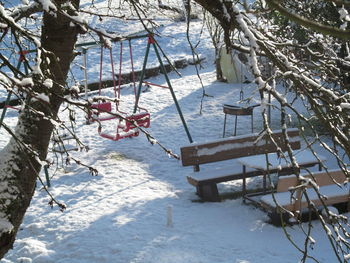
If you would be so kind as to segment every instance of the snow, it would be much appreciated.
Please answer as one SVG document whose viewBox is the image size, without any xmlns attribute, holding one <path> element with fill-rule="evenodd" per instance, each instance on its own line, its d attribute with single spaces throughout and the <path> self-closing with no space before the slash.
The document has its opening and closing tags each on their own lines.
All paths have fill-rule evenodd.
<svg viewBox="0 0 350 263">
<path fill-rule="evenodd" d="M 228 165 L 223 168 L 218 168 L 212 169 L 202 170 L 198 172 L 188 173 L 187 176 L 192 178 L 196 181 L 205 181 L 209 179 L 221 178 L 225 176 L 231 176 L 236 173 L 237 175 L 241 175 L 242 173 L 242 165 L 237 163 L 236 161 L 231 160 L 232 164 L 233 165 Z M 246 169 L 246 172 L 252 172 L 256 170 L 248 167 L 248 169 Z"/>
<path fill-rule="evenodd" d="M 253 156 L 243 157 L 237 159 L 237 162 L 248 167 L 264 170 L 268 169 L 267 168 L 266 157 L 265 155 L 257 155 Z M 301 165 L 311 163 L 317 163 L 319 159 L 320 161 L 324 161 L 327 159 L 323 156 L 318 154 L 317 159 L 310 150 L 306 149 L 301 151 L 294 151 L 294 155 L 296 159 L 298 164 Z M 291 166 L 290 160 L 287 158 L 282 158 L 278 157 L 276 153 L 268 153 L 267 157 L 269 164 L 269 169 L 275 169 L 279 167 L 283 167 L 283 168 Z M 288 156 L 286 152 L 283 156 Z"/>
<path fill-rule="evenodd" d="M 88 170 L 75 164 L 65 167 L 53 153 L 48 156 L 57 161 L 60 169 L 50 168 L 52 194 L 67 205 L 66 211 L 60 212 L 58 208 L 50 209 L 48 205 L 49 198 L 39 183 L 12 250 L 0 262 L 5 263 L 25 262 L 42 263 L 84 263 L 88 262 L 147 263 L 252 263 L 256 262 L 263 263 L 297 262 L 301 255 L 286 238 L 282 229 L 268 224 L 266 213 L 254 207 L 243 204 L 241 198 L 215 203 L 200 203 L 195 193 L 195 188 L 187 183 L 186 176 L 191 173 L 192 167 L 182 167 L 180 161 L 170 158 L 157 146 L 151 146 L 144 135 L 116 142 L 102 138 L 97 133 L 97 122 L 86 126 L 84 113 L 80 112 L 77 116 L 76 132 L 82 142 L 89 146 L 90 151 L 70 152 L 71 155 L 98 169 L 99 175 L 91 177 Z M 256 84 L 228 84 L 215 82 L 214 54 L 209 38 L 206 34 L 200 41 L 199 51 L 207 58 L 200 72 L 207 93 L 214 97 L 204 97 L 203 115 L 198 114 L 203 91 L 193 65 L 181 70 L 181 77 L 171 72 L 169 76 L 192 135 L 197 142 L 218 139 L 222 136 L 223 118 L 222 105 L 239 102 L 239 91 L 244 88 L 245 96 L 258 97 Z M 148 91 L 142 92 L 139 105 L 147 108 L 151 115 L 151 126 L 148 130 L 157 140 L 176 153 L 180 152 L 180 145 L 189 144 L 169 90 L 153 87 Z M 179 56 L 190 56 L 188 45 L 185 39 L 185 22 L 165 25 L 161 32 L 165 34 L 159 44 L 167 46 L 166 53 L 172 58 Z M 312 237 L 317 241 L 310 253 L 321 262 L 332 262 L 336 260 L 320 222 L 313 221 Z M 133 87 L 126 85 L 122 89 L 121 110 L 132 112 L 134 99 Z M 98 75 L 98 64 L 99 54 L 97 49 L 88 54 L 90 80 Z M 135 67 L 142 65 L 145 41 L 135 41 Z M 219 192 L 231 192 L 241 189 L 241 180 L 219 185 Z M 303 247 L 304 235 L 300 228 L 286 228 L 296 243 Z M 238 134 L 246 134 L 248 127 L 250 133 L 250 118 L 238 117 Z M 15 127 L 18 113 L 9 111 L 4 122 L 11 127 Z M 254 113 L 254 132 L 260 132 L 263 117 Z M 198 38 L 201 27 L 200 22 L 191 22 L 193 37 Z M 326 156 L 328 166 L 335 166 L 335 161 L 319 146 L 316 151 Z M 9 137 L 1 128 L 0 147 L 4 147 Z M 164 77 L 160 75 L 150 81 L 162 85 L 166 84 Z M 216 163 L 208 166 L 224 169 L 233 164 L 223 161 L 219 168 Z M 115 122 L 104 122 L 105 129 L 115 130 Z M 247 181 L 250 187 L 262 183 L 250 177 Z M 112 88 L 102 94 L 114 98 Z M 273 112 L 274 119 L 278 124 L 279 112 Z M 41 1 L 47 8 L 51 8 L 49 1 Z M 155 59 L 151 56 L 149 65 L 154 65 Z M 65 111 L 60 116 L 68 121 Z"/>
<path fill-rule="evenodd" d="M 261 139 L 260 135 L 256 140 L 257 141 L 245 142 L 241 142 L 243 143 L 236 142 L 228 143 L 209 148 L 204 147 L 198 150 L 196 155 L 199 156 L 213 155 L 217 153 L 225 151 L 241 149 L 256 146 L 261 146 L 267 143 L 265 141 Z M 236 135 L 235 139 L 242 139 L 247 138 L 252 136 L 252 134 L 247 134 L 249 135 L 237 136 Z M 290 142 L 299 141 L 300 141 L 300 138 L 291 138 Z M 221 139 L 220 141 L 224 141 L 226 140 L 230 141 L 230 139 Z M 212 143 L 219 142 L 219 139 L 214 141 L 212 141 Z M 197 146 L 196 145 L 200 146 L 200 144 L 193 144 L 193 146 Z M 259 134 L 255 134 L 256 137 Z M 259 160 L 259 157 L 255 157 L 258 158 Z"/>
<path fill-rule="evenodd" d="M 51 0 L 39 0 L 38 2 L 42 5 L 43 9 L 47 12 L 50 12 L 52 10 L 56 10 L 56 8 L 55 4 L 52 3 Z"/>
<path fill-rule="evenodd" d="M 0 223 L 0 234 L 4 233 L 11 232 L 13 228 L 13 226 L 9 221 L 9 220 L 4 218 L 6 218 L 1 212 L 0 215 L 1 216 Z"/>
<path fill-rule="evenodd" d="M 276 205 L 274 201 L 274 197 L 276 201 L 280 206 L 285 206 L 293 203 L 292 199 L 293 200 L 295 199 L 295 195 L 293 195 L 289 192 L 281 192 L 279 193 L 275 193 L 273 199 L 272 194 L 271 194 L 261 197 L 261 201 L 262 201 L 267 204 L 271 207 L 275 207 Z M 332 197 L 338 197 L 347 195 L 349 192 L 349 188 L 347 184 L 342 186 L 340 186 L 333 184 L 335 185 L 329 185 L 323 186 L 319 188 L 319 192 L 323 197 L 324 195 L 325 199 Z M 310 200 L 318 200 L 318 195 L 314 189 L 315 188 L 308 188 L 305 192 Z M 304 194 L 302 197 L 302 202 L 306 202 L 306 198 Z"/>
<path fill-rule="evenodd" d="M 47 87 L 47 88 L 51 88 L 53 86 L 53 82 L 52 79 L 45 79 L 43 83 L 43 85 Z M 73 88 L 72 86 L 71 90 Z"/>
<path fill-rule="evenodd" d="M 36 99 L 47 103 L 50 103 L 49 98 L 46 94 L 42 93 L 38 94 L 34 97 L 33 101 L 34 100 Z"/>
<path fill-rule="evenodd" d="M 1 177 L 0 184 L 0 208 L 4 211 L 3 208 L 8 206 L 11 201 L 15 200 L 18 196 L 19 190 L 17 186 L 13 185 L 13 178 L 15 178 L 15 171 L 19 169 L 16 163 L 12 159 L 13 154 L 12 153 L 17 146 L 17 145 L 13 144 L 9 144 L 1 150 L 1 154 L 2 158 L 0 160 L 0 169 L 5 175 Z M 13 226 L 5 212 L 0 212 L 0 234 L 10 232 L 13 228 Z M 11 169 L 6 169 L 10 163 Z"/>
<path fill-rule="evenodd" d="M 350 103 L 340 103 L 341 110 L 342 109 L 350 109 Z"/>
</svg>

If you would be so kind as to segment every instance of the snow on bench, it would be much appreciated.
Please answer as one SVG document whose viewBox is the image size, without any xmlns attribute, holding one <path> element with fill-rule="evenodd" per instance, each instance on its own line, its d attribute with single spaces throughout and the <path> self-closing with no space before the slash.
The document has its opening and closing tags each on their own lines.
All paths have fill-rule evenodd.
<svg viewBox="0 0 350 263">
<path fill-rule="evenodd" d="M 260 138 L 259 134 L 255 133 L 251 134 L 220 139 L 213 141 L 202 143 L 195 143 L 181 148 L 182 162 L 183 166 L 199 165 L 208 163 L 248 156 L 268 153 L 277 151 L 276 145 L 273 144 L 271 140 L 264 137 Z M 292 149 L 299 149 L 300 147 L 299 129 L 288 129 L 288 134 Z M 284 151 L 287 149 L 282 135 L 282 131 L 273 132 L 273 138 L 279 147 Z"/>
<path fill-rule="evenodd" d="M 217 168 L 198 172 L 194 172 L 187 175 L 188 180 L 192 180 L 194 181 L 190 184 L 197 185 L 206 184 L 208 180 L 208 182 L 213 182 L 218 183 L 227 181 L 231 180 L 230 177 L 234 177 L 236 179 L 243 179 L 242 172 L 242 165 L 237 163 L 235 164 L 226 166 L 222 168 Z M 246 172 L 250 174 L 255 173 L 259 174 L 261 173 L 255 170 L 256 169 L 248 168 Z M 233 172 L 236 171 L 236 174 Z"/>
<path fill-rule="evenodd" d="M 300 175 L 301 181 L 294 175 L 280 177 L 277 186 L 277 192 L 262 196 L 260 199 L 261 206 L 267 210 L 269 215 L 273 221 L 280 219 L 280 213 L 284 214 L 284 218 L 288 217 L 288 212 L 292 213 L 296 215 L 308 208 L 309 205 L 306 198 L 306 194 L 310 201 L 317 207 L 323 207 L 323 205 L 331 205 L 343 203 L 349 201 L 349 187 L 346 176 L 341 170 L 334 170 L 326 172 L 318 172 L 311 174 L 304 174 Z M 300 187 L 296 190 L 292 190 L 302 184 L 306 185 L 305 193 Z M 321 196 L 321 200 L 319 197 L 313 186 L 315 186 Z"/>
<path fill-rule="evenodd" d="M 187 175 L 188 182 L 196 187 L 198 196 L 205 201 L 220 201 L 217 185 L 219 183 L 234 180 L 243 179 L 244 185 L 243 191 L 245 191 L 245 178 L 252 177 L 264 174 L 266 169 L 260 169 L 246 167 L 243 172 L 243 164 L 236 162 L 237 158 L 258 155 L 264 155 L 270 153 L 275 153 L 279 150 L 284 152 L 288 148 L 281 130 L 273 132 L 272 137 L 276 144 L 273 143 L 271 139 L 266 136 L 262 136 L 256 133 L 247 135 L 226 138 L 204 143 L 198 143 L 187 146 L 181 148 L 181 157 L 183 166 L 189 166 L 193 165 L 195 168 L 195 172 Z M 203 171 L 199 171 L 199 165 L 227 160 L 232 160 L 232 166 L 221 168 L 218 163 L 218 169 Z M 291 148 L 294 150 L 300 149 L 300 139 L 298 129 L 288 129 L 287 132 Z M 312 166 L 320 163 L 314 158 L 313 160 L 304 164 L 304 166 Z M 269 168 L 269 172 L 273 173 L 281 170 L 287 172 L 287 171 L 279 166 L 275 169 Z"/>
</svg>

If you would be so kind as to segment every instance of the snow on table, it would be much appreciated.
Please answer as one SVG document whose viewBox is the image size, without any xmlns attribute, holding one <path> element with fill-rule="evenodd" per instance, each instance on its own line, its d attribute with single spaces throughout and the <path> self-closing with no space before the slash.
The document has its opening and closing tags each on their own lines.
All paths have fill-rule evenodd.
<svg viewBox="0 0 350 263">
<path fill-rule="evenodd" d="M 266 159 L 266 155 L 258 155 L 239 158 L 238 157 L 237 162 L 244 166 L 256 169 L 263 170 L 267 170 L 267 168 L 271 169 L 281 169 L 291 167 L 292 165 L 286 153 L 283 155 L 287 158 L 279 157 L 277 153 L 268 153 Z M 324 161 L 327 159 L 321 155 L 317 155 L 318 158 L 316 158 L 312 151 L 308 149 L 304 149 L 306 150 L 295 152 L 294 157 L 296 158 L 296 162 L 301 166 L 313 163 L 317 164 L 320 161 Z M 267 159 L 269 164 L 267 167 Z"/>
<path fill-rule="evenodd" d="M 294 203 L 296 196 L 297 191 L 294 191 L 293 194 L 290 192 L 283 192 L 271 194 L 266 195 L 262 196 L 260 200 L 264 203 L 268 204 L 269 206 L 274 207 L 276 206 L 276 203 L 281 206 L 286 206 Z M 319 194 L 327 198 L 328 197 L 335 197 L 339 196 L 348 195 L 349 193 L 349 185 L 347 184 L 343 185 L 339 185 L 333 184 L 334 185 L 329 185 L 323 186 L 319 188 Z M 317 194 L 314 188 L 307 188 L 306 193 L 309 199 L 311 200 L 315 200 L 319 199 Z M 305 202 L 307 201 L 305 197 L 303 194 L 301 202 Z M 277 202 L 274 201 L 273 196 L 273 194 L 276 201 Z"/>
</svg>

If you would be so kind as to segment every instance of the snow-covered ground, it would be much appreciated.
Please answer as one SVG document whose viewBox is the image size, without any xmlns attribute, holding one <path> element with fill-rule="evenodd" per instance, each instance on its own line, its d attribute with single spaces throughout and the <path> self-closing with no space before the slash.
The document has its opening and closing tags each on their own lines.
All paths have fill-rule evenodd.
<svg viewBox="0 0 350 263">
<path fill-rule="evenodd" d="M 85 168 L 73 164 L 58 170 L 50 169 L 51 185 L 50 190 L 56 198 L 67 205 L 67 210 L 61 213 L 57 207 L 51 209 L 48 205 L 49 198 L 38 183 L 36 193 L 19 232 L 13 248 L 0 263 L 93 263 L 113 262 L 122 263 L 214 263 L 263 263 L 298 262 L 301 255 L 287 239 L 282 230 L 267 223 L 267 214 L 252 206 L 244 205 L 241 198 L 229 199 L 219 203 L 199 203 L 194 188 L 186 182 L 186 174 L 192 171 L 191 167 L 182 167 L 181 162 L 168 156 L 157 146 L 151 146 L 144 135 L 115 142 L 101 138 L 97 133 L 97 124 L 85 125 L 85 115 L 78 113 L 76 132 L 83 142 L 91 149 L 87 152 L 73 152 L 72 155 L 98 170 L 98 176 L 91 176 Z M 222 134 L 223 120 L 222 104 L 237 102 L 242 86 L 246 96 L 255 93 L 255 84 L 228 84 L 216 82 L 213 61 L 213 50 L 207 36 L 202 39 L 199 51 L 207 58 L 200 71 L 206 92 L 212 97 L 205 97 L 202 115 L 198 114 L 203 91 L 193 66 L 181 69 L 181 78 L 173 72 L 169 76 L 193 138 L 197 142 L 220 138 Z M 188 144 L 188 139 L 178 115 L 169 90 L 155 87 L 141 94 L 140 105 L 148 109 L 151 115 L 151 127 L 147 130 L 161 143 L 178 154 L 181 146 Z M 163 37 L 163 44 L 174 47 L 165 50 L 173 59 L 178 55 L 191 56 L 185 37 L 185 23 L 176 23 L 165 26 L 163 30 L 174 36 Z M 310 253 L 322 262 L 332 262 L 336 261 L 325 234 L 319 222 L 315 221 L 311 236 L 317 241 Z M 134 98 L 132 88 L 127 84 L 122 91 L 122 109 L 132 111 Z M 291 235 L 298 245 L 303 246 L 304 234 L 298 227 L 287 227 Z M 220 185 L 219 192 L 230 192 L 241 189 L 241 181 L 236 181 Z M 250 132 L 250 118 L 240 117 L 238 134 Z M 6 124 L 15 125 L 17 113 L 10 109 L 5 118 Z M 261 118 L 257 107 L 254 118 L 255 132 L 261 128 Z M 1 128 L 0 147 L 4 146 L 9 138 Z M 165 78 L 161 75 L 150 80 L 161 85 L 166 85 Z M 141 50 L 135 57 L 141 64 L 143 59 Z M 193 31 L 199 33 L 200 23 L 194 23 Z M 97 61 L 94 69 L 92 66 L 90 74 L 98 74 Z M 260 184 L 258 180 L 250 180 L 250 187 Z M 168 224 L 169 211 L 172 211 L 172 224 Z M 98 52 L 89 59 L 98 61 Z M 112 130 L 114 125 L 112 121 L 105 124 Z M 233 127 L 233 119 L 229 119 L 228 128 Z M 104 93 L 112 97 L 114 91 L 110 90 Z M 274 112 L 274 120 L 278 119 L 278 112 Z"/>
</svg>

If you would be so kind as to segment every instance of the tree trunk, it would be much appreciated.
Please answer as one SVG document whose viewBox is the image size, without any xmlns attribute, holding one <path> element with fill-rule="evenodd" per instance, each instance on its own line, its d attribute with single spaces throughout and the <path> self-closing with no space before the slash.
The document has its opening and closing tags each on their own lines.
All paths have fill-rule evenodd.
<svg viewBox="0 0 350 263">
<path fill-rule="evenodd" d="M 77 38 L 78 28 L 70 25 L 70 21 L 62 15 L 58 14 L 54 16 L 44 13 L 41 42 L 43 49 L 49 51 L 53 54 L 50 58 L 51 64 L 42 63 L 41 68 L 42 72 L 50 72 L 49 78 L 53 79 L 54 85 L 48 92 L 47 87 L 36 84 L 34 88 L 37 92 L 46 94 L 50 98 L 50 103 L 45 103 L 31 99 L 29 95 L 26 100 L 26 105 L 20 114 L 14 137 L 10 141 L 8 145 L 1 151 L 0 168 L 0 260 L 13 245 L 15 238 L 17 232 L 34 193 L 36 180 L 42 165 L 34 155 L 24 148 L 23 144 L 19 143 L 17 139 L 21 140 L 28 147 L 36 151 L 41 160 L 45 160 L 51 135 L 53 130 L 53 126 L 50 121 L 43 119 L 30 109 L 31 107 L 39 111 L 52 118 L 56 117 L 62 101 L 57 94 L 63 94 L 62 86 L 64 85 L 73 55 L 73 49 Z M 79 0 L 72 1 L 72 3 L 79 7 Z M 61 4 L 65 1 L 55 1 Z M 43 54 L 43 61 L 46 61 L 45 56 Z"/>
<path fill-rule="evenodd" d="M 215 47 L 215 61 L 216 75 L 216 79 L 221 82 L 225 82 L 226 80 L 224 79 L 222 70 L 220 61 L 221 59 L 221 49 L 219 47 Z"/>
</svg>

